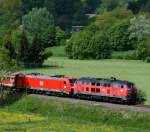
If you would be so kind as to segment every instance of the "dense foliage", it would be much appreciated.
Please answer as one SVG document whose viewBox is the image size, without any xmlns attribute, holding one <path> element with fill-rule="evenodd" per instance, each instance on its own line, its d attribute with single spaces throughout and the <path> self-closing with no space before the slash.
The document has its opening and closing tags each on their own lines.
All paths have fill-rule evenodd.
<svg viewBox="0 0 150 132">
<path fill-rule="evenodd" d="M 66 51 L 70 58 L 77 59 L 105 59 L 110 58 L 111 53 L 111 49 L 108 43 L 108 38 L 105 34 L 98 32 L 94 34 L 93 32 L 85 31 L 84 32 L 76 33 L 69 41 L 66 47 Z"/>
<path fill-rule="evenodd" d="M 3 70 L 9 70 L 13 69 L 14 65 L 15 66 L 13 61 L 12 61 L 10 57 L 8 57 L 9 55 L 9 51 L 8 50 L 4 48 L 0 48 L 0 71 Z"/>
<path fill-rule="evenodd" d="M 61 45 L 65 45 L 67 39 L 69 39 L 72 26 L 86 26 L 83 31 L 72 36 L 70 40 L 67 42 L 66 49 L 67 53 L 70 58 L 81 59 L 95 59 L 110 58 L 113 51 L 122 51 L 135 50 L 137 51 L 133 54 L 137 57 L 131 57 L 133 58 L 144 59 L 149 60 L 149 54 L 146 54 L 146 57 L 141 54 L 141 48 L 146 46 L 148 49 L 148 42 L 150 30 L 149 14 L 150 8 L 150 4 L 149 0 L 10 0 L 0 0 L 0 47 L 9 52 L 5 56 L 9 58 L 14 62 L 19 63 L 32 63 L 30 59 L 32 58 L 33 63 L 43 63 L 47 57 L 52 55 L 51 52 L 45 54 L 45 49 L 49 47 Z M 39 58 L 34 60 L 33 56 L 28 57 L 27 54 L 32 48 L 32 53 L 38 56 Z M 91 19 L 87 16 L 91 16 L 97 12 L 97 16 Z M 34 50 L 33 45 L 37 48 L 40 47 L 40 50 Z M 35 45 L 35 38 L 40 40 Z"/>
<path fill-rule="evenodd" d="M 131 12 L 125 9 L 120 8 L 115 10 L 111 12 L 105 13 L 102 15 L 97 16 L 95 21 L 88 26 L 85 30 L 72 36 L 70 40 L 67 44 L 66 50 L 69 57 L 79 59 L 104 59 L 111 58 L 111 55 L 112 51 L 125 51 L 132 50 L 135 48 L 135 44 L 137 40 L 134 38 L 130 38 L 130 31 L 128 30 L 130 26 L 130 19 L 133 15 Z"/>
</svg>

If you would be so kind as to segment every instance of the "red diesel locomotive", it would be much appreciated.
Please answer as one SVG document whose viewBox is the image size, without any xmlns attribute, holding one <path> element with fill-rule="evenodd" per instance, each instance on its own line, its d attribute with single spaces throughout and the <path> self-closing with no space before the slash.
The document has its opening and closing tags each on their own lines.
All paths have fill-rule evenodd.
<svg viewBox="0 0 150 132">
<path fill-rule="evenodd" d="M 137 90 L 132 82 L 124 81 L 120 80 L 116 80 L 116 78 L 107 79 L 101 78 L 82 78 L 78 79 L 76 84 L 75 85 L 74 94 L 75 94 L 79 96 L 87 96 L 89 97 L 101 99 L 109 101 L 113 101 L 130 102 L 134 102 L 136 98 L 137 92 Z"/>
<path fill-rule="evenodd" d="M 62 75 L 50 76 L 48 76 L 36 73 L 28 74 L 23 74 L 20 73 L 16 74 L 12 74 L 12 75 L 8 77 L 7 81 L 5 81 L 1 82 L 1 85 L 12 87 L 12 89 L 20 89 L 25 88 L 30 91 L 30 90 L 38 92 L 58 93 L 65 95 L 63 94 L 74 97 L 79 97 L 83 96 L 88 98 L 92 98 L 101 99 L 109 101 L 115 101 L 130 102 L 134 102 L 136 98 L 137 92 L 137 90 L 133 83 L 131 82 L 126 81 L 118 80 L 114 78 L 109 79 L 99 78 L 89 78 L 89 77 L 77 79 L 76 78 L 66 77 Z"/>
</svg>

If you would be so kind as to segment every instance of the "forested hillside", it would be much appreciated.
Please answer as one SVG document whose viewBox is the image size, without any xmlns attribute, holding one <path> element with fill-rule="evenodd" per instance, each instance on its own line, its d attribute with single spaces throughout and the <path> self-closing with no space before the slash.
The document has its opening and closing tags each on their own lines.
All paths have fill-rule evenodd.
<svg viewBox="0 0 150 132">
<path fill-rule="evenodd" d="M 22 66 L 35 65 L 41 66 L 46 59 L 53 55 L 51 52 L 45 52 L 45 49 L 50 47 L 62 45 L 66 45 L 66 52 L 69 58 L 80 59 L 94 59 L 111 58 L 114 51 L 124 51 L 133 50 L 134 52 L 128 57 L 131 59 L 141 59 L 150 62 L 150 50 L 149 46 L 150 38 L 149 36 L 150 32 L 150 13 L 149 15 L 150 7 L 150 0 L 56 0 L 0 0 L 0 55 L 1 67 L 3 68 L 15 66 L 16 64 Z M 84 26 L 84 30 L 78 33 L 72 35 L 70 34 L 72 26 Z M 87 14 L 94 14 L 97 16 L 91 19 L 90 19 Z"/>
</svg>

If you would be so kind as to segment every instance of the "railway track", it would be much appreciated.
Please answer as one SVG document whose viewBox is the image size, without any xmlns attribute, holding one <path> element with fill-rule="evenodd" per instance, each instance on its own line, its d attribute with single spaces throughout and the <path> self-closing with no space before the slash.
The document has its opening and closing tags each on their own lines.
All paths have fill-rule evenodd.
<svg viewBox="0 0 150 132">
<path fill-rule="evenodd" d="M 117 104 L 102 102 L 87 100 L 73 98 L 63 97 L 54 96 L 44 95 L 36 94 L 32 94 L 28 96 L 34 96 L 38 98 L 52 100 L 57 100 L 71 103 L 72 104 L 79 104 L 77 103 L 91 105 L 96 106 L 100 106 L 112 109 L 120 109 L 129 110 L 137 112 L 150 112 L 150 105 L 127 105 Z"/>
<path fill-rule="evenodd" d="M 38 98 L 53 100 L 58 100 L 68 102 L 75 104 L 79 103 L 84 104 L 86 104 L 96 106 L 101 106 L 112 109 L 121 109 L 130 110 L 138 112 L 150 112 L 150 105 L 146 105 L 142 104 L 138 105 L 126 105 L 111 103 L 103 102 L 92 100 L 82 99 L 74 98 L 59 96 L 49 95 L 37 93 L 31 93 L 25 92 L 27 93 L 23 93 L 26 94 L 28 96 L 36 96 Z M 22 94 L 21 92 L 20 94 Z"/>
<path fill-rule="evenodd" d="M 149 108 L 150 110 L 150 105 L 146 105 L 142 104 L 140 105 L 136 105 L 133 107 L 138 107 L 145 108 Z"/>
</svg>

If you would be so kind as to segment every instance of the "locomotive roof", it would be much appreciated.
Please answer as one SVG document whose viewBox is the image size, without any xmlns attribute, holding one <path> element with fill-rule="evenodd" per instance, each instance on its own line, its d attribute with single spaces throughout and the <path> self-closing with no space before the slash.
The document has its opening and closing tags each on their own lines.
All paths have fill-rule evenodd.
<svg viewBox="0 0 150 132">
<path fill-rule="evenodd" d="M 35 78 L 46 79 L 59 80 L 61 80 L 62 78 L 69 79 L 73 79 L 71 78 L 63 76 L 65 75 L 61 75 L 57 76 L 59 75 L 51 76 L 45 75 L 38 73 L 30 73 L 32 74 L 27 74 L 26 76 L 31 78 Z"/>
<path fill-rule="evenodd" d="M 79 81 L 90 82 L 103 83 L 110 83 L 115 82 L 121 84 L 134 84 L 131 82 L 122 80 L 118 80 L 114 78 L 114 79 L 100 78 L 92 78 L 88 77 L 84 77 L 77 80 Z"/>
</svg>

